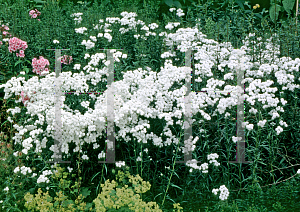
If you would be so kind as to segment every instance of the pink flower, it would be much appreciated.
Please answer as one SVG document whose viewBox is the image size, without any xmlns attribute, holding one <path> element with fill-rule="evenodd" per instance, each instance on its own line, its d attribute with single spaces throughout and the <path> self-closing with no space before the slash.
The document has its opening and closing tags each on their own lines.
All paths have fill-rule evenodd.
<svg viewBox="0 0 300 212">
<path fill-rule="evenodd" d="M 32 15 L 36 12 L 33 10 L 32 10 L 28 13 L 31 15 Z"/>
<path fill-rule="evenodd" d="M 33 14 L 32 17 L 32 18 L 36 18 L 37 16 L 37 14 Z"/>
<path fill-rule="evenodd" d="M 21 91 L 21 97 L 24 98 L 24 91 Z"/>
<path fill-rule="evenodd" d="M 36 19 L 39 21 L 40 21 L 40 19 Z"/>
<path fill-rule="evenodd" d="M 27 106 L 27 102 L 26 101 L 30 100 L 30 98 L 27 95 L 25 96 L 25 92 L 24 91 L 21 91 L 21 98 L 22 98 L 22 101 L 25 107 Z M 33 92 L 36 93 L 36 92 Z M 25 97 L 24 97 L 25 96 Z M 33 102 L 33 101 L 32 102 Z M 26 102 L 26 103 L 25 102 Z"/>
<path fill-rule="evenodd" d="M 42 76 L 43 76 L 48 73 L 48 68 L 45 69 L 46 66 L 49 65 L 49 61 L 41 56 L 39 58 L 41 59 L 37 60 L 36 58 L 32 59 L 32 65 L 34 69 L 33 70 L 34 74 L 36 72 L 38 74 Z M 41 75 L 41 72 L 43 72 L 43 75 Z"/>
<path fill-rule="evenodd" d="M 2 41 L 0 41 L 0 45 L 3 45 Z"/>
<path fill-rule="evenodd" d="M 66 65 L 71 63 L 72 61 L 72 57 L 71 55 L 68 59 L 67 57 L 69 56 L 65 55 L 64 56 L 61 60 L 62 63 L 66 64 Z M 70 60 L 69 61 L 69 62 L 66 61 Z"/>
</svg>

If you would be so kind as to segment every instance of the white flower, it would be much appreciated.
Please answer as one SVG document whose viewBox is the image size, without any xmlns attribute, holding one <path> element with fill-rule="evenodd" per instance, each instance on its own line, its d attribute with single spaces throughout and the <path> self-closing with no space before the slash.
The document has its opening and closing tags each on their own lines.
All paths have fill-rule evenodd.
<svg viewBox="0 0 300 212">
<path fill-rule="evenodd" d="M 70 173 L 72 172 L 73 168 L 67 167 Z"/>
<path fill-rule="evenodd" d="M 253 130 L 254 125 L 252 124 L 250 124 L 246 126 L 247 130 L 250 130 L 248 131 Z"/>
<path fill-rule="evenodd" d="M 279 126 L 275 129 L 277 131 L 277 135 L 279 135 L 282 131 L 283 133 L 283 128 Z"/>
<path fill-rule="evenodd" d="M 176 8 L 170 8 L 169 11 L 172 12 L 176 10 Z"/>
<path fill-rule="evenodd" d="M 53 43 L 59 43 L 59 41 L 57 40 L 53 40 Z"/>
<path fill-rule="evenodd" d="M 152 23 L 148 25 L 149 28 L 153 30 L 159 27 L 156 23 Z"/>
<path fill-rule="evenodd" d="M 7 187 L 3 190 L 5 191 L 9 191 L 9 188 Z"/>
<path fill-rule="evenodd" d="M 16 152 L 14 152 L 13 154 L 16 158 L 18 155 L 18 151 Z"/>
<path fill-rule="evenodd" d="M 179 17 L 184 16 L 182 15 L 186 15 L 183 13 L 183 10 L 179 8 L 178 10 L 177 8 L 177 13 L 175 14 Z"/>
<path fill-rule="evenodd" d="M 111 42 L 112 38 L 112 36 L 108 33 L 104 33 L 104 37 L 108 39 L 108 42 Z"/>
<path fill-rule="evenodd" d="M 98 156 L 99 159 L 104 158 L 105 158 L 106 153 L 105 155 L 104 151 L 102 151 Z"/>
<path fill-rule="evenodd" d="M 94 36 L 90 36 L 90 39 L 95 42 L 97 41 L 96 37 Z"/>
<path fill-rule="evenodd" d="M 219 157 L 218 154 L 214 153 L 212 154 L 211 154 L 207 156 L 208 160 L 213 160 Z"/>
<path fill-rule="evenodd" d="M 174 28 L 174 26 L 172 24 L 168 23 L 165 27 L 165 28 L 170 30 Z"/>
<path fill-rule="evenodd" d="M 297 174 L 299 174 L 300 176 L 300 169 L 298 169 Z"/>
<path fill-rule="evenodd" d="M 242 137 L 238 137 L 232 136 L 232 139 L 235 144 L 237 141 L 241 141 L 242 139 Z"/>
<path fill-rule="evenodd" d="M 125 166 L 125 161 L 118 161 L 120 162 L 116 162 L 116 166 L 119 167 Z"/>
<path fill-rule="evenodd" d="M 14 169 L 14 173 L 16 173 L 20 171 L 20 169 L 21 168 L 17 167 Z"/>
<path fill-rule="evenodd" d="M 212 194 L 213 192 L 216 196 L 217 194 L 219 190 L 220 189 L 213 189 L 212 192 Z"/>
<path fill-rule="evenodd" d="M 75 69 L 80 70 L 81 65 L 79 64 L 75 64 L 73 69 L 74 69 L 77 70 Z"/>
<path fill-rule="evenodd" d="M 90 158 L 86 155 L 84 155 L 83 154 L 82 159 L 87 160 Z"/>
<path fill-rule="evenodd" d="M 82 27 L 80 28 L 75 29 L 75 32 L 78 33 L 83 34 L 85 30 L 86 32 L 87 28 L 83 27 Z"/>
<path fill-rule="evenodd" d="M 266 124 L 267 120 L 262 120 L 264 121 L 259 121 L 257 125 L 261 127 L 262 127 Z"/>
</svg>

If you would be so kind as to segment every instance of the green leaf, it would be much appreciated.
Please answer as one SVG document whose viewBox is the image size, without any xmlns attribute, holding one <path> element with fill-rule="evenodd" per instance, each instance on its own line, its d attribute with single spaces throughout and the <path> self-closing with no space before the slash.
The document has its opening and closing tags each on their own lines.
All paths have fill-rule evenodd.
<svg viewBox="0 0 300 212">
<path fill-rule="evenodd" d="M 83 198 L 85 198 L 90 195 L 91 191 L 88 191 L 90 190 L 86 187 L 83 187 L 80 193 L 81 194 L 85 197 Z"/>
<path fill-rule="evenodd" d="M 24 67 L 23 70 L 28 74 L 29 73 L 29 69 L 26 67 Z"/>
<path fill-rule="evenodd" d="M 177 188 L 181 190 L 183 190 L 183 189 L 176 185 L 172 183 L 170 185 L 173 187 Z"/>
<path fill-rule="evenodd" d="M 22 60 L 20 60 L 15 63 L 15 67 L 20 63 L 22 63 Z"/>
<path fill-rule="evenodd" d="M 293 9 L 295 2 L 295 0 L 283 0 L 283 6 L 286 12 L 291 13 L 289 12 Z"/>
<path fill-rule="evenodd" d="M 38 0 L 33 0 L 37 3 L 48 3 L 46 1 Z"/>
<path fill-rule="evenodd" d="M 273 22 L 276 23 L 274 22 L 278 19 L 279 13 L 281 6 L 276 4 L 276 12 L 275 9 L 275 5 L 272 5 L 269 10 L 270 17 Z"/>
<path fill-rule="evenodd" d="M 166 4 L 170 7 L 174 6 L 173 5 L 173 0 L 164 0 L 165 4 Z"/>
<path fill-rule="evenodd" d="M 242 10 L 246 10 L 244 8 L 243 2 L 244 4 L 244 0 L 237 0 L 236 3 L 240 6 Z"/>
<path fill-rule="evenodd" d="M 182 6 L 180 2 L 178 1 L 174 1 L 173 4 L 175 6 L 178 8 L 182 8 Z"/>
<path fill-rule="evenodd" d="M 262 17 L 262 15 L 258 13 L 253 14 L 255 15 L 259 18 L 261 19 Z"/>
</svg>

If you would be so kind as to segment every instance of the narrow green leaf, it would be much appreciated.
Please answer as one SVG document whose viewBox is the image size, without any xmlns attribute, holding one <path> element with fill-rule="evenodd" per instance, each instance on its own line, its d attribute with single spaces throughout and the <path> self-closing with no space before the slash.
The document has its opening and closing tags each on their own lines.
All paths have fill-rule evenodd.
<svg viewBox="0 0 300 212">
<path fill-rule="evenodd" d="M 184 190 L 178 186 L 173 184 L 172 182 L 171 185 L 171 186 L 177 188 L 181 190 Z"/>
<path fill-rule="evenodd" d="M 17 61 L 15 64 L 15 68 L 18 64 L 22 63 L 22 60 Z"/>
<path fill-rule="evenodd" d="M 275 23 L 276 20 L 278 19 L 279 13 L 281 6 L 276 4 L 276 12 L 275 9 L 275 5 L 272 5 L 269 10 L 269 14 L 272 21 Z"/>
</svg>

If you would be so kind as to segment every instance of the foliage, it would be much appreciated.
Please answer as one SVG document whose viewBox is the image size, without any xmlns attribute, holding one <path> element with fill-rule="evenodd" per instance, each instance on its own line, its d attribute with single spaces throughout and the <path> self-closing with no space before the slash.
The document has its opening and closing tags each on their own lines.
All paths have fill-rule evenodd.
<svg viewBox="0 0 300 212">
<path fill-rule="evenodd" d="M 144 5 L 141 1 L 132 1 L 133 6 L 126 1 L 102 1 L 98 4 L 78 3 L 74 1 L 60 1 L 61 8 L 57 6 L 56 1 L 47 1 L 41 4 L 37 1 L 11 2 L 0 1 L 2 11 L 0 16 L 1 24 L 10 23 L 10 33 L 25 40 L 30 48 L 25 56 L 31 58 L 42 54 L 49 59 L 50 64 L 54 64 L 54 52 L 44 50 L 48 48 L 54 48 L 53 39 L 60 40 L 59 48 L 72 49 L 66 53 L 73 56 L 75 62 L 87 65 L 83 58 L 86 52 L 81 43 L 83 36 L 74 33 L 75 24 L 70 15 L 75 12 L 84 12 L 82 26 L 94 26 L 100 18 L 117 17 L 122 11 L 137 12 L 139 20 L 144 20 L 147 24 L 157 22 L 160 27 L 158 31 L 165 31 L 164 27 L 168 21 L 177 21 L 181 23 L 180 28 L 193 26 L 198 22 L 202 33 L 219 42 L 230 42 L 237 48 L 241 47 L 245 38 L 248 33 L 257 33 L 248 41 L 253 44 L 251 49 L 254 60 L 261 60 L 260 51 L 266 49 L 266 45 L 257 45 L 259 35 L 263 40 L 277 32 L 279 39 L 273 41 L 281 44 L 280 57 L 300 58 L 298 30 L 293 19 L 295 8 L 287 1 L 277 1 L 277 5 L 281 6 L 277 19 L 275 10 L 268 8 L 253 8 L 254 4 L 243 1 L 179 1 L 182 7 L 186 6 L 186 16 L 180 18 L 169 12 L 168 0 Z M 198 130 L 199 126 L 193 126 L 193 132 L 203 137 L 193 157 L 201 156 L 212 150 L 220 152 L 223 163 L 206 178 L 199 174 L 191 173 L 179 164 L 174 172 L 179 176 L 172 179 L 164 209 L 173 209 L 172 203 L 178 202 L 187 211 L 197 211 L 201 208 L 210 211 L 274 211 L 287 210 L 296 211 L 299 207 L 299 179 L 294 179 L 271 186 L 263 187 L 291 176 L 298 169 L 299 147 L 299 89 L 283 95 L 290 106 L 283 116 L 289 126 L 289 130 L 284 132 L 280 138 L 267 131 L 256 131 L 247 135 L 251 141 L 247 146 L 248 158 L 256 158 L 254 165 L 230 165 L 226 162 L 234 158 L 236 149 L 229 137 L 235 133 L 235 121 L 229 121 L 219 116 L 215 117 L 209 122 L 202 125 L 206 130 L 203 136 Z M 16 131 L 13 125 L 23 123 L 30 118 L 23 106 L 14 102 L 19 96 L 2 101 L 1 114 L 1 137 L 2 147 L 1 158 L 7 158 L 0 161 L 0 192 L 6 187 L 10 188 L 9 194 L 0 193 L 4 208 L 11 211 L 22 211 L 26 202 L 23 198 L 29 190 L 33 199 L 47 199 L 46 185 L 38 187 L 34 178 L 22 175 L 18 176 L 11 174 L 16 166 L 34 166 L 35 171 L 42 171 L 47 168 L 45 161 L 49 159 L 49 154 L 13 156 L 13 152 L 19 150 L 12 140 Z M 76 172 L 81 172 L 79 176 L 69 176 L 60 180 L 54 180 L 47 196 L 53 200 L 39 207 L 61 207 L 60 203 L 69 201 L 74 206 L 70 210 L 81 207 L 86 211 L 94 200 L 99 200 L 101 180 L 105 180 L 105 187 L 117 192 L 117 187 L 124 192 L 134 191 L 134 187 L 121 186 L 106 180 L 115 177 L 108 171 L 114 167 L 110 164 L 99 165 L 95 158 L 89 162 L 82 162 L 73 156 L 72 163 L 80 166 L 72 165 Z M 143 198 L 145 202 L 154 200 L 158 205 L 162 202 L 170 172 L 163 167 L 171 165 L 172 149 L 161 150 L 149 149 L 149 155 L 153 156 L 152 162 L 146 157 L 147 162 L 141 170 L 132 158 L 141 147 L 128 144 L 117 144 L 118 156 L 130 164 L 131 172 L 143 171 L 143 178 L 152 183 L 147 195 Z M 104 42 L 99 43 L 96 49 L 103 48 L 121 47 L 131 57 L 116 69 L 116 81 L 121 80 L 124 71 L 133 70 L 137 67 L 151 66 L 152 70 L 159 70 L 164 61 L 159 57 L 163 50 L 162 43 L 152 38 L 145 42 L 137 42 L 128 31 L 123 37 L 116 38 L 110 46 Z M 1 85 L 13 77 L 17 77 L 22 70 L 30 70 L 28 77 L 34 76 L 30 62 L 15 57 L 7 51 L 7 46 L 2 45 L 0 52 Z M 228 180 L 232 194 L 229 200 L 221 202 L 209 193 L 210 185 L 217 183 L 224 179 Z M 40 10 L 45 20 L 42 25 L 28 17 L 28 12 L 36 7 Z M 78 107 L 83 98 L 67 96 L 66 100 L 72 110 L 79 109 L 83 114 L 85 109 Z M 13 123 L 9 123 L 7 109 L 20 106 L 23 112 L 14 116 Z M 158 136 L 165 124 L 162 120 L 151 120 L 152 129 Z M 73 193 L 64 186 L 77 181 L 81 175 L 81 183 L 85 188 L 75 188 Z M 178 66 L 183 64 L 184 54 L 178 53 Z M 69 71 L 73 67 L 63 66 L 62 71 Z M 91 194 L 84 196 L 78 195 L 81 191 Z M 247 114 L 247 119 L 255 119 L 251 114 Z M 113 33 L 117 35 L 117 28 L 113 28 Z M 5 95 L 1 90 L 1 101 Z M 233 190 L 237 188 L 248 188 L 243 190 Z M 96 141 L 103 144 L 105 139 Z M 84 199 L 86 204 L 80 206 Z M 217 67 L 212 68 L 217 73 Z M 212 113 L 216 108 L 211 108 Z"/>
</svg>

